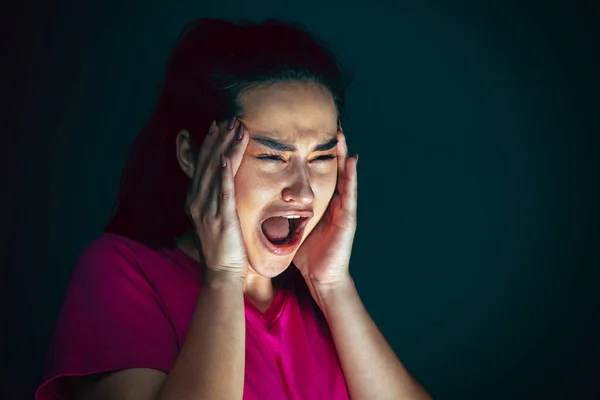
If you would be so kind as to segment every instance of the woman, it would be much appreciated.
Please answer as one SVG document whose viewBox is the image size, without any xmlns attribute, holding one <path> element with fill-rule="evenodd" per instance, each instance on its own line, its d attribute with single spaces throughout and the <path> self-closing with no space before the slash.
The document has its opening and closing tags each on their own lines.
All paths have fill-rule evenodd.
<svg viewBox="0 0 600 400">
<path fill-rule="evenodd" d="M 80 254 L 61 309 L 48 362 L 46 382 L 37 390 L 36 399 L 422 399 L 430 397 L 410 376 L 365 311 L 348 270 L 356 224 L 357 156 L 350 158 L 339 120 L 348 81 L 329 50 L 301 28 L 271 20 L 258 24 L 237 24 L 208 18 L 191 23 L 184 30 L 170 60 L 156 110 L 137 139 L 124 170 L 115 211 L 105 233 L 86 247 Z"/>
</svg>

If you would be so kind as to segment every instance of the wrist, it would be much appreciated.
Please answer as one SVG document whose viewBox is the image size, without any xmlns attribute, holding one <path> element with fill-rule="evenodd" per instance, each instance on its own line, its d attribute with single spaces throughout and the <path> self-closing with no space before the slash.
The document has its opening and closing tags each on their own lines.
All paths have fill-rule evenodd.
<svg viewBox="0 0 600 400">
<path fill-rule="evenodd" d="M 239 275 L 210 268 L 205 268 L 203 273 L 202 280 L 202 287 L 206 289 L 234 288 L 238 288 L 243 291 L 244 281 L 245 283 L 245 278 Z"/>
<path fill-rule="evenodd" d="M 320 282 L 312 281 L 308 284 L 321 309 L 324 311 L 331 303 L 348 296 L 356 290 L 353 279 L 348 275 L 336 281 Z"/>
<path fill-rule="evenodd" d="M 315 279 L 310 278 L 310 284 L 316 292 L 323 295 L 327 295 L 333 293 L 342 291 L 350 287 L 354 287 L 354 282 L 352 278 L 349 273 L 348 273 L 334 280 L 323 281 L 319 281 Z"/>
<path fill-rule="evenodd" d="M 344 307 L 352 297 L 352 296 L 357 294 L 356 288 L 350 274 L 344 278 L 336 281 L 321 282 L 317 282 L 314 280 L 307 280 L 307 284 L 313 298 L 328 321 L 330 320 L 330 313 L 335 311 L 338 307 Z"/>
</svg>

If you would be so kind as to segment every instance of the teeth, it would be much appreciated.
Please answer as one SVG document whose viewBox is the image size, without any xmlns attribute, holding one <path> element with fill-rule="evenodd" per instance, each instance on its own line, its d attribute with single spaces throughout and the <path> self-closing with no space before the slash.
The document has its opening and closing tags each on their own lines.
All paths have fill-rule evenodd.
<svg viewBox="0 0 600 400">
<path fill-rule="evenodd" d="M 295 216 L 291 215 L 293 216 L 285 216 L 285 218 L 292 219 L 297 219 L 301 217 L 299 216 Z"/>
</svg>

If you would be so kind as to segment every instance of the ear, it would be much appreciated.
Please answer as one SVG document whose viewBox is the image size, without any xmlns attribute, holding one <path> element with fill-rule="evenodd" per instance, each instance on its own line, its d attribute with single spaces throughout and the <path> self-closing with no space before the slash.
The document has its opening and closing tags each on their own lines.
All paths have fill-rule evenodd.
<svg viewBox="0 0 600 400">
<path fill-rule="evenodd" d="M 187 130 L 181 130 L 178 134 L 176 138 L 176 155 L 180 166 L 182 170 L 190 179 L 193 177 L 196 166 L 196 156 L 194 150 L 193 150 L 189 133 Z"/>
</svg>

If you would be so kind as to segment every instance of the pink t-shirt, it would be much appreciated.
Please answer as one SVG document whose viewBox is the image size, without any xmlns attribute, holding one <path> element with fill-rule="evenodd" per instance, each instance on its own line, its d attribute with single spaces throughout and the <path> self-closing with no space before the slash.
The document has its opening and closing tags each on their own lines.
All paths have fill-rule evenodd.
<svg viewBox="0 0 600 400">
<path fill-rule="evenodd" d="M 143 367 L 169 372 L 182 346 L 197 300 L 201 280 L 199 264 L 178 248 L 154 250 L 135 241 L 112 234 L 104 234 L 87 246 L 79 256 L 64 298 L 47 361 L 44 383 L 36 391 L 36 400 L 73 399 L 73 394 L 60 378 L 66 376 L 79 376 L 128 368 Z M 273 303 L 264 314 L 249 301 L 245 300 L 246 333 L 244 400 L 289 399 L 349 399 L 347 387 L 327 324 L 311 297 L 301 276 L 293 266 L 284 273 L 286 278 L 277 292 Z"/>
</svg>

